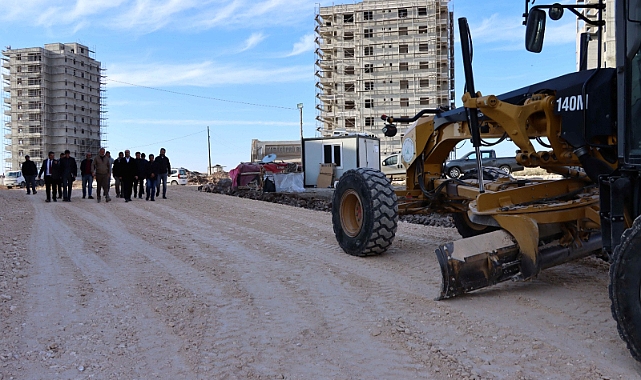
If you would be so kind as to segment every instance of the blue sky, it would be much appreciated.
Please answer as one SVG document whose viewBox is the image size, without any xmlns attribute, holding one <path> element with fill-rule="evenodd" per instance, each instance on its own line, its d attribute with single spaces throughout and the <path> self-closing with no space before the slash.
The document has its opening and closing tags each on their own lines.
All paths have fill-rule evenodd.
<svg viewBox="0 0 641 380">
<path fill-rule="evenodd" d="M 315 136 L 314 17 L 318 2 L 303 0 L 1 0 L 0 5 L 0 44 L 17 48 L 32 47 L 57 42 L 79 42 L 94 50 L 106 71 L 107 146 L 112 152 L 127 149 L 155 154 L 164 146 L 173 166 L 182 166 L 192 170 L 205 171 L 207 167 L 207 125 L 211 129 L 212 163 L 225 165 L 227 170 L 250 158 L 251 139 L 270 140 L 295 140 L 300 136 L 298 103 L 304 103 L 304 136 Z M 569 16 L 558 22 L 549 22 L 544 51 L 540 54 L 526 53 L 523 47 L 524 28 L 521 24 L 524 5 L 520 0 L 483 1 L 454 0 L 449 3 L 456 17 L 467 17 L 472 30 L 476 89 L 484 94 L 498 94 L 575 70 L 575 20 Z M 456 101 L 459 106 L 464 82 L 457 37 L 456 53 Z M 348 3 L 352 1 L 320 1 L 321 6 Z M 504 149 L 509 153 L 515 150 L 510 146 Z"/>
</svg>

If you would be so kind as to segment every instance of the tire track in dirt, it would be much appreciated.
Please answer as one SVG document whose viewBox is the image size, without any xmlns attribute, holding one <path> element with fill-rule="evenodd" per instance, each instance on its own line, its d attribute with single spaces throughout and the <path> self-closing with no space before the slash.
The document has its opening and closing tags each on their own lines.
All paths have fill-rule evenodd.
<svg viewBox="0 0 641 380">
<path fill-rule="evenodd" d="M 299 359 L 287 365 L 291 368 L 297 368 L 300 364 L 301 351 L 306 349 L 302 343 L 308 340 L 310 335 L 331 338 L 324 326 L 331 326 L 332 337 L 346 354 L 363 351 L 365 347 L 375 347 L 377 352 L 384 352 L 389 361 L 381 365 L 366 360 L 363 368 L 358 368 L 358 363 L 353 362 L 324 363 L 322 375 L 331 375 L 334 367 L 343 374 L 349 366 L 357 367 L 348 371 L 357 377 L 365 371 L 374 371 L 384 377 L 407 372 L 412 366 L 402 369 L 391 363 L 403 363 L 406 359 L 374 341 L 369 341 L 370 334 L 365 330 L 355 338 L 352 330 L 363 328 L 350 322 L 361 315 L 357 312 L 361 300 L 352 300 L 354 295 L 336 290 L 342 288 L 332 276 L 321 276 L 314 267 L 310 272 L 304 265 L 296 265 L 289 256 L 299 256 L 297 252 L 291 252 L 283 258 L 269 258 L 262 247 L 273 247 L 272 242 L 253 235 L 240 226 L 227 224 L 203 226 L 187 218 L 178 222 L 167 220 L 161 222 L 166 229 L 176 224 L 187 226 L 190 231 L 205 229 L 220 231 L 230 230 L 229 236 L 219 236 L 214 239 L 203 239 L 201 247 L 195 247 L 187 241 L 190 250 L 197 251 L 216 246 L 218 251 L 223 250 L 228 258 L 224 263 L 224 268 L 235 268 L 235 273 L 242 273 L 240 281 L 252 298 L 253 302 L 260 304 L 261 311 L 267 310 L 267 323 L 276 331 L 300 331 L 292 336 L 288 333 L 282 336 L 271 334 L 270 338 L 285 342 L 296 342 Z M 348 304 L 338 311 L 326 308 L 330 299 L 339 299 Z M 137 217 L 148 218 L 147 211 L 135 210 Z M 345 341 L 341 337 L 351 330 L 350 341 Z M 310 293 L 321 300 L 311 301 Z M 314 360 L 314 354 L 310 351 L 309 360 Z M 206 231 L 193 235 L 206 236 Z M 278 282 L 271 278 L 274 273 Z M 348 313 L 343 309 L 355 311 Z M 262 268 L 263 273 L 256 270 Z M 276 299 L 273 294 L 279 295 Z M 313 284 L 307 284 L 313 280 Z"/>
<path fill-rule="evenodd" d="M 94 306 L 114 301 L 118 310 L 93 309 L 94 329 L 86 325 L 88 338 L 81 348 L 129 362 L 127 349 L 142 355 L 141 366 L 129 368 L 129 375 L 143 372 L 152 351 L 139 342 L 154 342 L 151 329 L 134 325 L 156 323 L 160 338 L 171 339 L 173 349 L 160 349 L 156 359 L 167 360 L 169 354 L 182 362 L 164 372 L 168 374 L 183 372 L 182 378 L 350 378 L 511 379 L 561 378 L 565 379 L 638 378 L 641 370 L 628 356 L 617 335 L 610 336 L 611 318 L 598 310 L 608 300 L 601 295 L 603 267 L 583 260 L 547 271 L 530 283 L 507 283 L 442 303 L 432 300 L 440 284 L 440 271 L 432 250 L 438 245 L 458 238 L 453 230 L 400 223 L 396 240 L 387 254 L 367 259 L 347 256 L 334 241 L 330 214 L 172 187 L 169 200 L 100 203 L 80 201 L 55 205 L 55 218 L 73 230 L 74 241 L 86 233 L 97 236 L 73 246 L 74 253 L 62 255 L 64 274 L 75 281 L 53 283 L 62 290 L 85 291 L 85 296 L 71 297 L 79 312 L 90 312 Z M 107 352 L 97 342 L 111 342 L 94 328 L 103 326 L 112 328 L 118 339 L 129 339 L 132 345 Z M 127 369 L 105 360 L 105 368 L 126 378 Z M 67 323 L 69 331 L 80 331 L 80 323 Z M 65 351 L 57 363 L 73 363 Z M 57 369 L 41 367 L 45 373 L 54 374 Z M 93 225 L 104 225 L 102 235 Z M 59 249 L 65 240 L 54 241 Z"/>
<path fill-rule="evenodd" d="M 483 310 L 488 313 L 467 313 L 466 317 L 471 318 L 472 323 L 476 318 L 475 314 L 482 316 L 482 320 L 487 320 L 489 315 L 489 319 L 495 322 L 495 326 L 501 326 L 508 322 L 508 328 L 513 327 L 513 331 L 522 331 L 521 336 L 526 342 L 530 341 L 529 337 L 539 335 L 541 331 L 549 330 L 550 326 L 546 323 L 545 319 L 535 318 L 529 322 L 529 326 L 524 326 L 517 318 L 512 324 L 510 319 L 505 319 L 502 313 L 496 313 L 496 303 L 493 302 Z M 589 328 L 594 327 L 596 331 L 603 331 L 603 326 L 596 325 L 589 317 L 582 318 L 583 313 L 579 310 L 575 313 L 567 313 L 561 310 L 568 306 L 564 300 L 556 303 L 554 308 L 550 308 L 546 310 L 542 307 L 542 314 L 549 313 L 557 313 L 565 318 L 562 322 L 567 326 L 573 326 L 575 325 Z M 576 351 L 576 342 L 574 341 L 577 337 L 575 333 L 562 331 L 561 333 L 552 333 L 547 340 L 545 346 L 552 348 L 556 351 L 563 353 L 571 353 Z M 524 289 L 533 284 L 527 283 L 521 284 L 506 284 L 501 286 L 505 288 L 516 285 L 518 289 L 502 290 L 502 296 L 508 298 L 499 301 L 506 304 L 506 312 L 514 311 L 514 309 L 532 307 L 532 305 L 524 305 L 514 302 L 522 298 L 518 296 L 520 289 Z M 575 361 L 577 366 L 583 366 L 583 352 L 590 351 L 593 344 L 593 339 L 586 339 L 587 345 L 578 350 L 582 354 L 565 356 L 561 355 L 564 359 L 569 357 Z M 585 289 L 577 289 L 577 291 L 571 291 L 562 287 L 561 291 L 571 299 L 575 299 L 577 296 L 590 304 L 591 299 L 585 296 Z M 440 273 L 436 260 L 433 260 L 433 273 L 438 275 L 438 282 L 440 285 Z M 622 347 L 618 349 L 615 347 L 613 352 L 622 354 L 619 358 L 625 358 L 625 352 Z M 610 358 L 597 358 L 596 363 L 600 365 L 606 364 Z M 527 356 L 530 348 L 528 344 L 522 346 L 522 352 Z M 607 308 L 603 308 L 605 314 L 596 313 L 600 315 L 605 315 L 610 325 L 614 324 L 607 316 Z M 474 309 L 468 305 L 461 309 L 462 313 Z M 544 347 L 538 340 L 532 343 L 539 348 Z M 617 338 L 615 329 L 607 329 L 612 331 L 612 336 Z M 399 236 L 403 236 L 402 225 L 399 229 Z M 367 264 L 367 272 L 371 275 L 371 267 Z M 462 304 L 453 302 L 452 305 L 456 308 Z M 579 378 L 583 375 L 574 372 L 575 378 Z M 393 250 L 391 250 L 388 256 L 394 256 Z M 596 373 L 591 370 L 587 373 L 593 375 Z M 314 245 L 322 249 L 327 247 L 320 246 L 317 244 Z M 474 296 L 465 297 L 467 300 Z M 593 305 L 596 309 L 600 305 Z M 390 288 L 399 288 L 395 285 Z M 474 306 L 479 306 L 477 301 Z M 493 320 L 492 315 L 497 315 Z M 564 362 L 559 364 L 565 365 L 567 363 Z M 349 270 L 355 270 L 351 266 Z M 634 367 L 627 369 L 634 370 Z M 510 349 L 514 349 L 513 344 Z M 498 289 L 502 289 L 499 285 Z M 544 296 L 546 292 L 542 292 Z M 272 242 L 269 244 L 276 244 Z"/>
<path fill-rule="evenodd" d="M 233 228 L 227 227 L 231 230 L 240 230 L 239 236 L 253 236 L 257 237 L 254 241 L 259 241 L 267 246 L 272 247 L 276 246 L 282 248 L 275 251 L 284 251 L 291 250 L 291 252 L 300 252 L 303 248 L 290 241 L 279 241 L 283 236 L 278 236 L 276 241 L 271 241 L 273 235 L 269 232 L 247 229 L 239 225 L 235 225 Z M 398 300 L 398 290 L 390 292 L 388 299 Z M 300 258 L 297 263 L 289 263 L 290 265 L 294 264 L 294 267 L 300 267 L 304 265 L 305 258 Z M 374 289 L 374 293 L 379 294 L 384 293 L 375 287 L 381 287 L 377 284 L 369 287 Z M 365 268 L 361 265 L 357 264 L 357 268 L 366 272 L 371 272 L 371 268 Z M 362 259 L 351 258 L 342 254 L 341 253 L 341 258 L 345 258 L 354 260 L 357 262 Z M 335 249 L 335 247 L 321 246 L 320 250 Z M 189 224 L 194 222 L 190 220 L 186 219 L 181 221 L 181 223 Z M 389 289 L 399 289 L 398 283 L 389 287 Z M 217 227 L 213 225 L 213 230 L 222 230 L 224 226 Z M 342 269 L 335 267 L 335 273 L 341 273 Z M 200 227 L 195 224 L 190 226 L 191 229 Z M 292 257 L 300 257 L 300 255 L 292 255 Z M 384 305 L 388 308 L 391 305 Z M 373 276 L 377 278 L 382 276 Z M 213 221 L 214 224 L 217 222 Z"/>
<path fill-rule="evenodd" d="M 41 269 L 40 278 L 36 278 L 31 317 L 25 324 L 26 335 L 40 337 L 49 334 L 44 352 L 41 343 L 28 342 L 28 351 L 35 352 L 56 364 L 58 373 L 63 376 L 76 376 L 78 368 L 89 369 L 94 373 L 114 373 L 113 367 L 116 363 L 109 363 L 109 355 L 118 355 L 118 366 L 127 368 L 121 375 L 130 377 L 132 373 L 147 374 L 154 373 L 159 374 L 177 367 L 176 376 L 182 373 L 180 369 L 185 367 L 178 358 L 169 357 L 158 360 L 153 358 L 160 356 L 160 347 L 171 349 L 171 338 L 167 337 L 160 340 L 159 336 L 168 335 L 167 331 L 158 328 L 150 309 L 133 317 L 120 315 L 133 306 L 135 296 L 129 291 L 126 280 L 109 267 L 85 245 L 86 237 L 78 235 L 76 231 L 87 233 L 101 233 L 85 226 L 79 229 L 73 222 L 73 214 L 68 215 L 68 205 L 58 205 L 54 208 L 39 203 L 36 221 L 36 231 L 32 237 L 32 252 L 36 252 L 38 265 Z M 86 348 L 97 343 L 101 345 L 100 353 L 87 354 Z M 34 378 L 45 372 L 39 367 L 33 374 Z M 58 283 L 47 283 L 55 278 Z M 67 294 L 61 293 L 62 289 L 67 289 Z M 147 356 L 151 360 L 140 360 Z"/>
</svg>

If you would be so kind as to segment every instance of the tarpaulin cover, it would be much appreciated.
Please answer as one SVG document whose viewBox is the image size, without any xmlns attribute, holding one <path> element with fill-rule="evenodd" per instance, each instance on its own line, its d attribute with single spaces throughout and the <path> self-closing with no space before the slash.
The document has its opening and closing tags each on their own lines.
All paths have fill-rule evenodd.
<svg viewBox="0 0 641 380">
<path fill-rule="evenodd" d="M 276 192 L 305 192 L 304 183 L 304 178 L 303 173 L 290 173 L 284 174 L 274 174 L 274 179 L 276 190 Z"/>
<path fill-rule="evenodd" d="M 240 174 L 245 173 L 260 172 L 261 168 L 259 164 L 247 164 L 241 163 L 235 169 L 230 170 L 229 174 L 232 181 L 232 189 L 235 189 L 239 186 L 247 186 L 248 184 L 259 176 L 259 174 L 253 175 L 242 175 Z"/>
</svg>

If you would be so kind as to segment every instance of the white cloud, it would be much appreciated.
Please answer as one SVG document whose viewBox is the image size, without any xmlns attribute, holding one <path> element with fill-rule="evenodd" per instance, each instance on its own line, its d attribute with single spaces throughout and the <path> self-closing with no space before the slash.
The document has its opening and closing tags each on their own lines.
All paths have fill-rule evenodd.
<svg viewBox="0 0 641 380">
<path fill-rule="evenodd" d="M 257 32 L 259 33 L 254 33 L 246 40 L 245 41 L 244 45 L 240 50 L 240 52 L 246 51 L 252 49 L 265 39 L 267 37 L 261 32 Z"/>
<path fill-rule="evenodd" d="M 484 19 L 479 23 L 471 23 L 470 26 L 472 38 L 474 45 L 486 43 L 497 45 L 493 50 L 511 50 L 524 49 L 525 32 L 525 28 L 522 24 L 523 19 L 520 17 L 505 17 L 498 14 L 493 14 L 488 18 Z M 563 18 L 564 21 L 548 22 L 546 26 L 546 32 L 545 45 L 561 45 L 575 42 L 576 38 L 576 26 L 574 18 Z M 459 43 L 458 32 L 457 30 L 457 44 Z"/>
<path fill-rule="evenodd" d="M 116 16 L 115 21 L 116 26 L 123 29 L 141 29 L 147 31 L 153 31 L 164 27 L 181 18 L 180 14 L 199 7 L 199 2 L 195 0 L 136 0 L 134 4 L 126 11 Z"/>
<path fill-rule="evenodd" d="M 168 125 L 173 126 L 177 125 L 188 126 L 202 126 L 204 125 L 215 126 L 219 125 L 224 126 L 232 125 L 241 126 L 297 126 L 300 124 L 295 121 L 271 121 L 249 120 L 204 120 L 182 119 L 171 120 L 167 119 L 124 119 L 122 120 L 115 120 L 116 123 L 121 124 L 155 125 Z"/>
<path fill-rule="evenodd" d="M 299 55 L 306 52 L 313 51 L 315 47 L 315 42 L 314 40 L 315 36 L 312 32 L 311 34 L 307 34 L 301 37 L 301 38 L 298 42 L 294 44 L 292 51 L 287 55 L 288 57 L 293 56 Z"/>
<path fill-rule="evenodd" d="M 143 65 L 139 64 L 129 65 L 116 64 L 108 68 L 106 72 L 109 87 L 118 87 L 129 86 L 126 83 L 152 87 L 179 86 L 195 86 L 202 87 L 235 84 L 251 84 L 284 83 L 311 80 L 310 67 L 304 66 L 278 67 L 274 68 L 242 66 L 229 64 L 223 65 L 208 61 L 200 63 L 188 64 L 153 64 Z"/>
<path fill-rule="evenodd" d="M 9 22 L 31 23 L 40 26 L 72 26 L 75 31 L 81 26 L 99 26 L 111 29 L 136 31 L 140 33 L 147 33 L 164 28 L 187 30 L 195 29 L 200 30 L 216 27 L 233 28 L 241 28 L 284 25 L 299 23 L 314 12 L 314 4 L 306 0 L 0 0 L 0 21 Z"/>
</svg>

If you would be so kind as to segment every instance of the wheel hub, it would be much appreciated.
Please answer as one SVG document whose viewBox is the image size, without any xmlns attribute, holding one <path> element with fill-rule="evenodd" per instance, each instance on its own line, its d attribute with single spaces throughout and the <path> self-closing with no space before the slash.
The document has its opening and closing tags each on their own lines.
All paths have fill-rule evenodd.
<svg viewBox="0 0 641 380">
<path fill-rule="evenodd" d="M 350 189 L 343 194 L 340 205 L 340 214 L 341 224 L 345 233 L 351 237 L 356 237 L 361 231 L 363 223 L 363 209 L 361 200 L 356 191 Z"/>
</svg>

